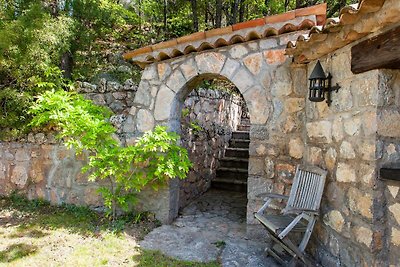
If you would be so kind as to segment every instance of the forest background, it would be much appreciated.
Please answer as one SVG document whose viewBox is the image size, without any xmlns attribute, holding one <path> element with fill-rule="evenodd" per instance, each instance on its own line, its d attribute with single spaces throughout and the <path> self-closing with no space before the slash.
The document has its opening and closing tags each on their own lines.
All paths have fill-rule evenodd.
<svg viewBox="0 0 400 267">
<path fill-rule="evenodd" d="M 141 70 L 122 61 L 122 53 L 136 48 L 192 33 L 221 27 L 261 17 L 280 13 L 325 2 L 328 4 L 328 18 L 339 14 L 340 9 L 346 5 L 358 2 L 357 0 L 193 0 L 24 0 L 0 0 L 0 139 L 11 140 L 31 130 L 29 126 L 32 118 L 28 111 L 38 95 L 46 91 L 55 89 L 74 90 L 74 82 L 79 81 L 95 82 L 101 77 L 122 81 L 128 78 L 140 79 Z"/>
</svg>

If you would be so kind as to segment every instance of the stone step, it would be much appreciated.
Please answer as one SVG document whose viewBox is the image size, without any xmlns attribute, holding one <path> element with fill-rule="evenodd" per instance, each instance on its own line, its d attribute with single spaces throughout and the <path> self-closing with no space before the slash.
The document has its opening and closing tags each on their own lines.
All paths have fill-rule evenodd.
<svg viewBox="0 0 400 267">
<path fill-rule="evenodd" d="M 232 181 L 236 180 L 240 180 L 247 181 L 248 173 L 248 169 L 235 168 L 229 167 L 230 168 L 225 167 L 221 167 L 216 170 L 216 179 L 221 179 L 232 180 Z"/>
<path fill-rule="evenodd" d="M 241 125 L 237 125 L 237 131 L 250 131 L 250 125 L 246 125 L 240 124 Z"/>
<path fill-rule="evenodd" d="M 242 181 L 237 181 L 234 183 L 231 182 L 233 181 L 223 179 L 219 179 L 215 178 L 211 183 L 211 187 L 217 189 L 230 191 L 243 192 L 247 192 L 247 183 Z"/>
<path fill-rule="evenodd" d="M 231 148 L 229 147 L 225 149 L 225 155 L 223 156 L 228 157 L 244 158 L 248 159 L 249 155 L 249 149 L 247 148 Z"/>
<path fill-rule="evenodd" d="M 250 118 L 241 118 L 241 124 L 244 125 L 250 125 Z"/>
<path fill-rule="evenodd" d="M 232 133 L 232 139 L 243 139 L 250 140 L 250 136 L 248 131 L 235 131 L 233 132 Z"/>
<path fill-rule="evenodd" d="M 220 167 L 223 168 L 233 168 L 248 169 L 248 159 L 237 158 L 233 157 L 225 157 L 220 160 Z"/>
<path fill-rule="evenodd" d="M 232 148 L 249 148 L 250 140 L 240 139 L 231 139 L 229 143 L 229 147 Z"/>
</svg>

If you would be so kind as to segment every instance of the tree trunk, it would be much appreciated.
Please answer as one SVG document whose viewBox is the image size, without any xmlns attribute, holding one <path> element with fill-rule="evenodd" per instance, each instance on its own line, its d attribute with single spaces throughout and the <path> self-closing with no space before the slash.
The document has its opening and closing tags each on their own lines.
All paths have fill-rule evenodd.
<svg viewBox="0 0 400 267">
<path fill-rule="evenodd" d="M 199 30 L 198 16 L 197 7 L 197 0 L 191 0 L 191 5 L 193 17 L 193 28 L 195 32 L 198 32 Z"/>
<path fill-rule="evenodd" d="M 233 2 L 231 6 L 231 22 L 230 24 L 232 25 L 236 23 L 237 21 L 237 17 L 239 5 L 239 0 L 233 0 Z"/>
<path fill-rule="evenodd" d="M 73 58 L 71 53 L 70 52 L 66 52 L 61 56 L 60 68 L 63 72 L 63 77 L 67 79 L 72 79 L 73 62 Z"/>
<path fill-rule="evenodd" d="M 266 0 L 264 1 L 265 9 L 263 12 L 263 15 L 266 16 L 270 15 L 270 9 L 268 9 L 269 3 L 270 5 L 270 0 Z"/>
<path fill-rule="evenodd" d="M 163 17 L 164 31 L 167 32 L 167 0 L 164 0 L 163 13 Z"/>
<path fill-rule="evenodd" d="M 240 0 L 239 15 L 239 22 L 243 22 L 244 20 L 245 5 L 244 1 L 245 3 L 245 0 Z"/>
<path fill-rule="evenodd" d="M 290 0 L 285 0 L 284 7 L 285 11 L 289 10 L 288 9 L 288 5 L 289 7 Z"/>
<path fill-rule="evenodd" d="M 217 28 L 221 28 L 222 24 L 222 8 L 223 8 L 222 4 L 222 0 L 216 0 L 216 11 L 215 15 L 216 13 L 215 20 L 215 27 Z"/>
<path fill-rule="evenodd" d="M 328 17 L 333 17 L 335 13 L 341 10 L 346 4 L 346 0 L 339 0 L 328 12 L 327 17 L 330 18 Z"/>
</svg>

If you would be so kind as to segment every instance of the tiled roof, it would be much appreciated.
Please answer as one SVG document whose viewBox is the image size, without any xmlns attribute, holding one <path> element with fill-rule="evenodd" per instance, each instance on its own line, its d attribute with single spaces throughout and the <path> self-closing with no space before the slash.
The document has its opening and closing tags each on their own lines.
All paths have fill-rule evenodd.
<svg viewBox="0 0 400 267">
<path fill-rule="evenodd" d="M 295 62 L 302 63 L 309 62 L 334 51 L 373 32 L 380 31 L 389 25 L 393 25 L 400 22 L 400 0 L 361 0 L 358 4 L 348 6 L 342 9 L 338 18 L 328 18 L 323 26 L 316 26 L 312 27 L 308 34 L 299 36 L 297 41 L 287 43 L 286 54 L 294 56 Z"/>
<path fill-rule="evenodd" d="M 143 67 L 154 62 L 160 61 L 182 56 L 190 53 L 202 51 L 263 38 L 267 38 L 271 36 L 277 36 L 286 33 L 302 30 L 307 30 L 319 25 L 324 25 L 326 18 L 326 3 L 314 6 L 295 10 L 281 14 L 252 20 L 232 25 L 224 28 L 220 28 L 202 32 L 200 32 L 152 45 L 146 46 L 124 54 L 124 58 L 132 61 Z"/>
</svg>

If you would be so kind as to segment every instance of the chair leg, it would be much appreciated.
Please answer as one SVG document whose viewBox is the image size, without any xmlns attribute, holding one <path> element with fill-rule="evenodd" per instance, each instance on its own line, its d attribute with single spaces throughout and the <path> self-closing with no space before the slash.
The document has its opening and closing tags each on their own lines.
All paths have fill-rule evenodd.
<svg viewBox="0 0 400 267">
<path fill-rule="evenodd" d="M 278 261 L 278 263 L 284 266 L 288 263 L 282 259 L 279 255 L 275 253 L 273 249 L 267 248 L 266 250 L 267 254 L 271 256 L 276 260 Z"/>
<path fill-rule="evenodd" d="M 289 247 L 296 256 L 297 257 L 307 266 L 315 266 L 315 264 L 308 259 L 305 255 L 291 240 L 286 237 L 283 240 L 282 238 L 282 242 Z"/>
</svg>

